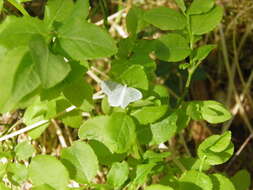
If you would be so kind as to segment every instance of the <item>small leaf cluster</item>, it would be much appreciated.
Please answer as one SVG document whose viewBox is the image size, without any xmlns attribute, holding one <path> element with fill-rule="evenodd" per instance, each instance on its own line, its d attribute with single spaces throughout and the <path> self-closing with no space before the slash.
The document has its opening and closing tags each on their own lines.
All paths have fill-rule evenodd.
<svg viewBox="0 0 253 190">
<path fill-rule="evenodd" d="M 55 119 L 66 126 L 78 130 L 78 137 L 70 146 L 62 148 L 58 156 L 46 154 L 40 154 L 28 140 L 11 146 L 7 140 L 1 148 L 0 157 L 7 159 L 0 164 L 0 176 L 10 182 L 13 188 L 20 187 L 26 182 L 30 182 L 33 190 L 68 190 L 72 189 L 117 190 L 123 189 L 134 190 L 141 188 L 149 190 L 247 190 L 250 184 L 250 176 L 246 170 L 239 171 L 231 179 L 224 174 L 213 172 L 212 167 L 227 162 L 233 154 L 234 146 L 231 140 L 231 132 L 227 131 L 222 134 L 213 135 L 204 140 L 197 148 L 195 157 L 177 154 L 177 150 L 171 149 L 168 142 L 184 131 L 191 120 L 200 121 L 205 121 L 211 124 L 217 124 L 227 121 L 231 118 L 231 114 L 225 106 L 218 102 L 210 100 L 202 101 L 184 101 L 191 81 L 193 73 L 215 47 L 215 45 L 197 45 L 203 34 L 211 32 L 221 21 L 223 14 L 223 9 L 212 0 L 194 0 L 188 7 L 183 0 L 175 0 L 178 6 L 178 10 L 165 7 L 160 7 L 149 10 L 144 10 L 138 7 L 131 8 L 126 18 L 126 27 L 129 34 L 128 38 L 116 40 L 104 29 L 94 24 L 89 21 L 89 0 L 48 0 L 45 9 L 44 18 L 40 19 L 26 15 L 21 17 L 9 16 L 0 24 L 0 92 L 0 114 L 15 109 L 25 109 L 23 117 L 24 124 L 31 125 L 39 121 Z M 110 107 L 106 96 L 101 100 L 93 100 L 93 94 L 95 90 L 94 86 L 89 82 L 87 73 L 90 69 L 94 60 L 101 58 L 110 58 L 110 70 L 108 74 L 111 80 L 141 90 L 144 99 L 131 103 L 126 109 Z M 188 71 L 188 76 L 185 86 L 185 93 L 181 95 L 174 107 L 170 105 L 170 94 L 166 86 L 156 83 L 156 68 L 158 61 L 164 61 L 168 64 L 178 61 L 180 69 Z M 42 125 L 28 132 L 29 137 L 36 141 L 52 123 L 47 122 Z M 152 38 L 147 31 L 151 28 L 164 33 L 157 38 Z M 0 184 L 0 189 L 9 189 L 2 180 Z M 75 106 L 74 110 L 66 112 L 67 107 Z M 78 184 L 77 188 L 72 187 L 73 181 Z M 83 113 L 88 113 L 89 117 L 84 119 Z"/>
</svg>

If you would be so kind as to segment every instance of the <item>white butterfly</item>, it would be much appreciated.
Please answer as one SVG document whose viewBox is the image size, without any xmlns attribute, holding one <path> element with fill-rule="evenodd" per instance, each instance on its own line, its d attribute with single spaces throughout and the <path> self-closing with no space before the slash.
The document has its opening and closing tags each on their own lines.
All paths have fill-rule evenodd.
<svg viewBox="0 0 253 190">
<path fill-rule="evenodd" d="M 102 92 L 104 92 L 108 97 L 108 101 L 111 107 L 117 107 L 119 106 L 123 108 L 127 107 L 127 105 L 138 100 L 142 99 L 142 93 L 138 90 L 134 88 L 128 87 L 126 85 L 122 85 L 118 83 L 111 81 L 102 81 L 101 84 Z"/>
</svg>

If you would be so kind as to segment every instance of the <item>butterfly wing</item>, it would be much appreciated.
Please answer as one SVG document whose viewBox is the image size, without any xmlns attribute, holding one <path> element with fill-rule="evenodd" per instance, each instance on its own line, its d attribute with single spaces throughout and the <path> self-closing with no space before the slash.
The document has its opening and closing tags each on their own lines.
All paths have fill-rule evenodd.
<svg viewBox="0 0 253 190">
<path fill-rule="evenodd" d="M 102 92 L 104 92 L 107 96 L 108 94 L 108 96 L 112 94 L 112 92 L 121 87 L 122 87 L 122 85 L 118 83 L 111 81 L 103 81 L 101 82 L 101 86 Z"/>
<path fill-rule="evenodd" d="M 138 101 L 139 100 L 143 98 L 141 97 L 143 97 L 141 92 L 138 90 L 134 88 L 126 88 L 125 93 L 124 91 L 124 95 L 121 102 L 120 101 L 120 106 L 123 108 L 128 107 L 126 106 L 132 102 Z"/>
</svg>

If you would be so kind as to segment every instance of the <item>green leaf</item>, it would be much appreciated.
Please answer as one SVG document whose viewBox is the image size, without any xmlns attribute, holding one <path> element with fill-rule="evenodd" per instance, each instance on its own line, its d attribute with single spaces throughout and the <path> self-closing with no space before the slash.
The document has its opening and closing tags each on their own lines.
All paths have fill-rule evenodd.
<svg viewBox="0 0 253 190">
<path fill-rule="evenodd" d="M 19 143 L 15 148 L 15 153 L 16 157 L 20 160 L 27 160 L 28 158 L 32 157 L 32 156 L 35 151 L 34 147 L 27 141 L 26 141 Z"/>
<path fill-rule="evenodd" d="M 18 185 L 22 184 L 23 182 L 27 180 L 28 174 L 28 172 L 26 166 L 18 163 L 9 163 L 6 170 L 7 170 L 7 176 L 8 178 L 13 184 Z"/>
<path fill-rule="evenodd" d="M 225 176 L 221 174 L 215 173 L 217 174 L 212 174 L 208 176 L 211 178 L 211 179 L 213 183 L 213 189 L 218 190 L 236 190 L 232 182 Z"/>
<path fill-rule="evenodd" d="M 127 179 L 128 178 L 129 170 L 127 162 L 123 161 L 122 163 L 117 162 L 113 164 L 107 176 L 108 185 L 109 184 L 111 185 L 115 188 L 113 189 L 117 189 L 124 184 L 124 183 Z"/>
<path fill-rule="evenodd" d="M 89 0 L 77 0 L 75 3 L 74 8 L 73 6 L 72 15 L 71 13 L 70 19 L 72 19 L 76 17 L 86 19 L 88 17 L 89 13 L 89 9 L 90 5 L 89 4 Z"/>
<path fill-rule="evenodd" d="M 177 130 L 177 124 L 178 116 L 176 113 L 172 113 L 172 114 L 168 116 L 168 117 L 163 120 L 153 124 L 151 124 L 152 137 L 152 141 L 151 144 L 158 144 L 163 143 L 169 140 L 176 134 Z"/>
<path fill-rule="evenodd" d="M 20 97 L 16 97 L 19 99 L 14 100 L 13 97 L 11 101 L 11 97 L 13 96 L 12 92 L 14 80 L 15 75 L 23 57 L 27 51 L 26 47 L 21 47 L 15 48 L 11 50 L 6 53 L 4 53 L 5 49 L 1 47 L 1 52 L 2 56 L 0 58 L 1 59 L 0 64 L 0 81 L 5 81 L 1 83 L 0 84 L 0 91 L 5 93 L 1 93 L 0 100 L 0 111 L 1 113 L 9 111 L 13 109 L 15 105 L 20 99 Z"/>
<path fill-rule="evenodd" d="M 146 190 L 173 190 L 171 187 L 158 184 L 154 184 L 154 185 L 149 186 L 144 189 Z"/>
<path fill-rule="evenodd" d="M 172 154 L 169 152 L 155 152 L 151 150 L 147 150 L 143 155 L 144 160 L 145 159 L 148 159 L 150 163 L 151 162 L 159 162 L 163 161 L 163 159 L 168 157 Z"/>
<path fill-rule="evenodd" d="M 231 180 L 233 183 L 236 189 L 237 190 L 248 190 L 250 187 L 251 182 L 251 178 L 250 173 L 246 170 L 241 170 L 237 172 L 231 179 Z"/>
<path fill-rule="evenodd" d="M 78 182 L 79 183 L 84 184 L 91 181 L 95 176 L 97 174 L 98 168 L 98 161 L 96 156 L 94 152 L 90 146 L 84 142 L 78 141 L 77 141 L 70 147 L 66 148 L 61 151 L 61 160 L 68 170 L 70 175 L 70 178 Z"/>
<path fill-rule="evenodd" d="M 224 122 L 228 120 L 232 117 L 231 113 L 220 103 L 215 101 L 204 101 L 204 104 L 202 108 L 201 109 L 202 116 L 204 120 L 208 121 L 210 123 L 217 124 L 215 123 L 220 123 Z"/>
<path fill-rule="evenodd" d="M 63 90 L 63 93 L 66 98 L 74 105 L 78 107 L 84 111 L 91 111 L 93 108 L 93 98 L 92 100 L 93 93 L 93 89 L 91 85 L 89 84 L 88 84 L 82 77 L 68 83 L 67 83 Z"/>
<path fill-rule="evenodd" d="M 197 152 L 199 158 L 203 160 L 204 160 L 211 165 L 216 165 L 224 163 L 229 160 L 229 159 L 232 155 L 234 151 L 234 147 L 232 141 L 228 146 L 227 143 L 226 141 L 222 149 L 224 148 L 224 150 L 220 152 L 215 152 L 211 150 L 212 146 L 216 146 L 221 150 L 222 145 L 216 143 L 220 141 L 221 135 L 212 135 L 204 140 L 199 146 Z"/>
<path fill-rule="evenodd" d="M 203 46 L 202 46 L 194 50 L 192 55 L 193 57 L 193 62 L 200 62 L 205 59 L 214 48 L 216 48 L 216 45 L 205 45 Z"/>
<path fill-rule="evenodd" d="M 64 124 L 64 125 L 74 128 L 79 128 L 83 122 L 82 112 L 79 110 L 74 110 L 68 113 L 65 113 L 64 115 L 59 118 Z"/>
<path fill-rule="evenodd" d="M 138 165 L 136 170 L 136 174 L 135 178 L 134 178 L 132 183 L 135 185 L 141 186 L 142 185 L 145 183 L 152 170 L 155 165 L 154 163 L 147 163 L 149 164 L 144 164 Z"/>
<path fill-rule="evenodd" d="M 49 36 L 48 35 L 48 31 L 46 27 L 42 21 L 37 18 L 23 16 L 25 17 L 18 17 L 8 16 L 1 25 L 0 28 L 0 44 L 8 48 L 15 48 L 19 46 L 26 46 L 30 40 L 31 36 L 35 34 L 39 34 L 45 37 Z"/>
<path fill-rule="evenodd" d="M 45 184 L 44 184 L 42 185 L 36 186 L 31 189 L 34 190 L 57 190 L 53 188 L 49 185 Z"/>
<path fill-rule="evenodd" d="M 108 33 L 94 24 L 87 23 L 86 21 L 76 18 L 64 24 L 59 30 L 58 36 L 60 43 L 62 47 L 73 59 L 78 60 L 83 60 L 99 58 L 105 57 L 109 57 L 117 52 L 117 48 L 114 41 Z"/>
<path fill-rule="evenodd" d="M 73 9 L 74 4 L 72 0 L 50 0 L 46 2 L 48 3 L 47 4 L 45 8 L 45 13 L 44 20 L 48 27 L 51 27 L 55 21 L 58 22 L 62 22 L 66 20 L 69 16 L 71 13 Z"/>
<path fill-rule="evenodd" d="M 200 159 L 199 158 L 187 157 L 180 157 L 179 160 L 183 165 L 186 169 L 187 170 L 199 170 L 201 167 L 202 171 L 206 171 L 210 169 L 211 166 L 206 162 L 204 162 Z"/>
<path fill-rule="evenodd" d="M 144 20 L 143 19 L 144 13 L 143 9 L 142 9 L 138 7 L 132 7 L 129 11 L 126 18 L 126 25 L 128 33 L 131 33 L 129 34 L 134 35 L 140 32 L 143 28 L 146 25 Z"/>
<path fill-rule="evenodd" d="M 64 190 L 68 187 L 67 186 L 69 178 L 67 170 L 61 162 L 54 157 L 53 156 L 45 155 L 40 155 L 35 157 L 34 157 L 31 162 L 29 168 L 29 177 L 31 180 L 33 185 L 37 186 L 46 184 L 49 185 L 58 190 L 59 189 Z"/>
<path fill-rule="evenodd" d="M 0 0 L 0 12 L 1 12 L 3 7 L 4 1 L 5 0 Z"/>
<path fill-rule="evenodd" d="M 115 148 L 114 152 L 119 153 L 123 153 L 129 151 L 136 142 L 135 124 L 132 118 L 126 114 L 122 112 L 116 112 L 111 115 L 109 120 L 108 125 L 106 128 L 106 131 L 110 139 L 114 144 Z"/>
<path fill-rule="evenodd" d="M 180 184 L 180 190 L 213 190 L 213 187 L 211 179 L 205 174 L 201 172 L 193 170 L 192 170 L 185 172 L 180 178 L 179 180 Z"/>
<path fill-rule="evenodd" d="M 139 123 L 144 125 L 152 123 L 158 120 L 167 112 L 168 107 L 167 105 L 164 105 L 160 106 L 147 106 L 132 112 L 131 115 L 137 119 Z"/>
<path fill-rule="evenodd" d="M 175 10 L 165 7 L 157 7 L 159 8 L 154 8 L 150 10 L 146 11 L 146 12 L 144 15 L 144 17 L 145 21 L 163 30 L 180 30 L 185 28 L 186 24 L 186 21 L 185 16 Z"/>
<path fill-rule="evenodd" d="M 191 19 L 191 29 L 193 34 L 195 35 L 199 35 L 207 33 L 211 31 L 221 22 L 223 15 L 223 11 L 222 7 L 218 6 L 215 6 L 213 9 L 208 12 L 204 14 L 196 15 L 192 15 L 190 19 Z"/>
<path fill-rule="evenodd" d="M 231 141 L 231 133 L 230 131 L 226 131 L 224 134 L 220 135 L 219 139 L 210 147 L 210 150 L 214 152 L 221 152 L 225 150 L 229 145 Z"/>
<path fill-rule="evenodd" d="M 184 0 L 175 0 L 176 3 L 182 11 L 183 12 L 187 11 L 186 10 L 186 8 Z"/>
<path fill-rule="evenodd" d="M 133 65 L 131 66 L 119 76 L 119 80 L 123 83 L 124 83 L 131 87 L 143 89 L 143 90 L 147 90 L 148 88 L 149 82 L 146 74 L 142 66 L 138 65 Z"/>
<path fill-rule="evenodd" d="M 54 86 L 63 80 L 69 73 L 71 69 L 69 65 L 64 59 L 63 57 L 55 55 L 49 50 L 45 40 L 42 36 L 38 35 L 34 35 L 31 40 L 30 43 L 30 49 L 33 60 L 35 62 L 36 66 L 38 69 L 38 73 L 42 83 L 43 88 L 50 88 Z"/>
<path fill-rule="evenodd" d="M 191 5 L 187 11 L 187 14 L 191 15 L 192 14 L 199 14 L 207 12 L 213 8 L 214 4 L 214 0 L 194 0 L 191 4 Z"/>
<path fill-rule="evenodd" d="M 159 59 L 170 62 L 176 62 L 184 60 L 190 53 L 190 49 L 188 41 L 181 35 L 176 33 L 169 33 L 164 35 L 163 35 L 157 40 L 155 54 L 156 52 L 156 55 Z"/>
</svg>

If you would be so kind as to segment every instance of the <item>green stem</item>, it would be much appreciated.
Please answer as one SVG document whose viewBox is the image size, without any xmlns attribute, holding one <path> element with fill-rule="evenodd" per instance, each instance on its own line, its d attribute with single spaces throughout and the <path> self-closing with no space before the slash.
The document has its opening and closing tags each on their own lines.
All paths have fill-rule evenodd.
<svg viewBox="0 0 253 190">
<path fill-rule="evenodd" d="M 108 16 L 108 9 L 106 0 L 99 0 L 99 4 L 103 13 L 104 25 L 106 29 L 109 29 L 108 18 L 107 20 Z"/>
<path fill-rule="evenodd" d="M 17 9 L 25 16 L 30 16 L 28 12 L 25 10 L 23 6 L 14 0 L 8 0 L 9 4 L 10 3 Z"/>
</svg>

